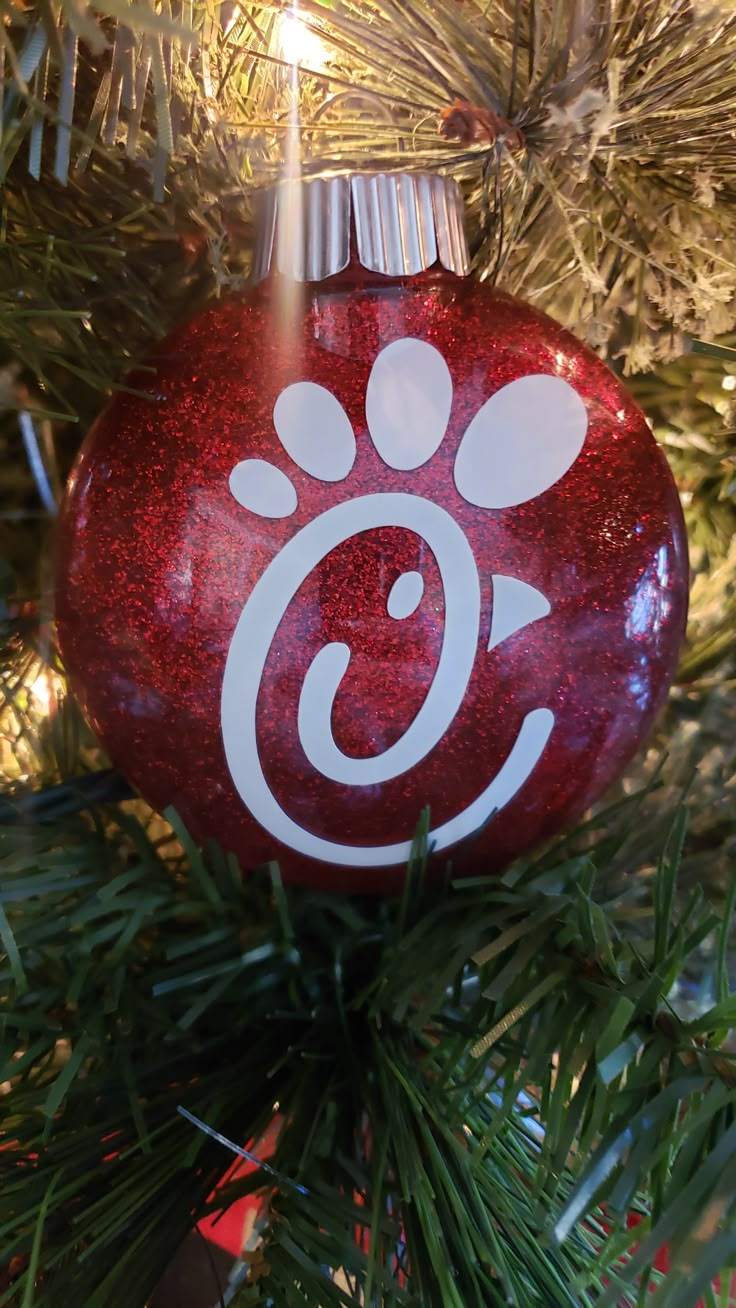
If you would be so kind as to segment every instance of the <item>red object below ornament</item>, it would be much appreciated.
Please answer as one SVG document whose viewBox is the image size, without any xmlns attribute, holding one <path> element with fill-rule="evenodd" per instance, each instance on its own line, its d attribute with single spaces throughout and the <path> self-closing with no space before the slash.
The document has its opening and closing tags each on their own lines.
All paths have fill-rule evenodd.
<svg viewBox="0 0 736 1308">
<path fill-rule="evenodd" d="M 197 838 L 214 837 L 248 868 L 276 858 L 286 879 L 347 891 L 398 891 L 415 826 L 428 805 L 437 866 L 478 874 L 498 867 L 572 822 L 616 777 L 642 742 L 673 674 L 686 614 L 687 561 L 682 517 L 672 477 L 641 413 L 616 377 L 568 332 L 526 305 L 440 270 L 394 281 L 353 269 L 306 288 L 276 278 L 245 296 L 216 305 L 170 338 L 131 385 L 152 395 L 117 394 L 89 436 L 71 482 L 59 533 L 58 626 L 63 655 L 82 703 L 115 764 L 154 806 L 174 805 Z"/>
</svg>

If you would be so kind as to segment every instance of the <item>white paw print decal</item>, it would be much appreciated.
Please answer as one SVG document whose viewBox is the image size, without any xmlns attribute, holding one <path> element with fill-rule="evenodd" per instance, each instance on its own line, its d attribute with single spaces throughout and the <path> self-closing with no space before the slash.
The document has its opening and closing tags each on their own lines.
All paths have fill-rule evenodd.
<svg viewBox="0 0 736 1308">
<path fill-rule="evenodd" d="M 436 559 L 444 592 L 444 629 L 438 667 L 421 707 L 403 735 L 379 754 L 356 758 L 341 751 L 332 733 L 332 708 L 351 659 L 350 646 L 337 640 L 324 645 L 312 660 L 301 687 L 298 711 L 298 738 L 309 763 L 324 778 L 352 787 L 376 786 L 412 771 L 443 739 L 463 702 L 478 650 L 481 616 L 481 588 L 475 557 L 464 532 L 448 511 L 430 499 L 402 490 L 349 497 L 349 477 L 356 455 L 356 438 L 343 407 L 329 390 L 308 380 L 288 386 L 277 398 L 272 419 L 279 439 L 290 459 L 310 477 L 329 483 L 347 482 L 345 499 L 310 520 L 287 541 L 256 582 L 236 626 L 226 663 L 221 702 L 222 733 L 228 766 L 240 796 L 256 820 L 285 846 L 322 862 L 355 867 L 392 866 L 408 859 L 412 832 L 403 841 L 368 846 L 339 843 L 312 832 L 289 816 L 269 788 L 258 751 L 256 708 L 264 668 L 279 624 L 303 582 L 328 554 L 353 536 L 382 527 L 403 527 L 422 538 Z M 557 376 L 529 375 L 505 385 L 484 403 L 466 429 L 454 462 L 454 483 L 463 500 L 487 511 L 523 504 L 546 491 L 566 473 L 583 448 L 587 427 L 586 407 L 575 389 Z M 367 387 L 365 405 L 368 432 L 382 462 L 399 473 L 413 471 L 433 459 L 445 435 L 453 398 L 452 380 L 443 356 L 425 341 L 409 338 L 394 341 L 377 355 Z M 434 850 L 443 850 L 468 837 L 522 788 L 542 755 L 555 723 L 551 709 L 541 706 L 526 715 L 510 754 L 474 801 L 429 834 Z M 232 470 L 229 488 L 241 506 L 265 519 L 286 518 L 297 509 L 297 491 L 284 471 L 261 459 L 245 459 Z M 535 587 L 510 576 L 493 575 L 493 609 L 488 650 L 551 611 L 547 598 Z M 387 598 L 387 613 L 398 622 L 415 612 L 423 599 L 422 573 L 408 570 L 395 581 Z"/>
</svg>

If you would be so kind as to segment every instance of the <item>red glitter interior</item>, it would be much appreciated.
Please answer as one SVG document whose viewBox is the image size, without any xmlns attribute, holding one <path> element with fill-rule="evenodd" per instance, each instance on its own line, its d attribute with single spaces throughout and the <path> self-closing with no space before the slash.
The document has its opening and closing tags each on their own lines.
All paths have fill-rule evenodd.
<svg viewBox="0 0 736 1308">
<path fill-rule="evenodd" d="M 547 707 L 556 714 L 553 733 L 530 779 L 476 839 L 436 858 L 466 873 L 496 868 L 572 822 L 611 782 L 641 744 L 672 677 L 686 614 L 687 559 L 681 511 L 671 475 L 641 413 L 613 373 L 568 333 L 532 308 L 474 283 L 437 272 L 398 283 L 351 274 L 296 290 L 277 280 L 207 310 L 158 348 L 149 371 L 132 380 L 152 397 L 118 394 L 94 426 L 75 469 L 59 529 L 57 615 L 62 652 L 78 695 L 114 763 L 155 807 L 174 804 L 197 838 L 213 836 L 250 867 L 276 857 L 287 879 L 354 891 L 398 889 L 404 869 L 346 869 L 317 863 L 281 845 L 254 821 L 231 782 L 221 739 L 220 702 L 225 661 L 236 623 L 255 583 L 281 547 L 312 518 L 340 500 L 397 489 L 433 500 L 455 517 L 473 548 L 481 583 L 481 626 L 475 664 L 464 702 L 444 738 L 415 768 L 379 786 L 350 787 L 328 780 L 312 768 L 300 745 L 296 717 L 301 685 L 314 655 L 327 641 L 346 641 L 353 656 L 333 708 L 332 731 L 341 750 L 359 759 L 381 752 L 402 735 L 420 708 L 436 671 L 443 634 L 444 599 L 436 560 L 416 534 L 394 526 L 359 534 L 331 552 L 301 587 L 278 628 L 261 683 L 257 714 L 258 747 L 267 784 L 292 819 L 331 840 L 363 846 L 409 839 L 425 804 L 435 826 L 471 803 L 504 763 L 528 711 Z M 531 373 L 554 373 L 574 386 L 586 404 L 590 424 L 581 456 L 554 486 L 526 504 L 494 512 L 463 500 L 453 481 L 453 459 L 471 418 L 498 387 Z M 414 471 L 396 471 L 381 461 L 366 430 L 365 393 L 372 364 L 381 348 L 401 337 L 421 338 L 442 351 L 451 372 L 454 397 L 447 433 L 435 456 Z M 291 462 L 273 430 L 273 403 L 286 384 L 315 381 L 339 398 L 355 430 L 358 457 L 345 482 L 318 482 Z M 266 459 L 288 474 L 298 494 L 297 510 L 281 520 L 258 517 L 237 504 L 227 485 L 232 467 L 249 456 Z M 494 573 L 508 574 L 543 590 L 552 611 L 487 653 Z M 420 570 L 426 587 L 417 612 L 398 623 L 387 616 L 387 595 L 400 572 Z"/>
</svg>

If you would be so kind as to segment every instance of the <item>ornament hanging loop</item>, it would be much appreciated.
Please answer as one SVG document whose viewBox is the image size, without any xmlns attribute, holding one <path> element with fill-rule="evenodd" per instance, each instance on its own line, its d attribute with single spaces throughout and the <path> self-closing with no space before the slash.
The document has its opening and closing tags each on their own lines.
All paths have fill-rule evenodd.
<svg viewBox="0 0 736 1308">
<path fill-rule="evenodd" d="M 381 96 L 367 89 L 339 91 L 323 101 L 312 115 L 310 125 L 305 134 L 309 133 L 309 144 L 307 152 L 307 159 L 312 160 L 316 124 L 321 121 L 329 111 L 342 105 L 361 102 L 365 105 L 375 106 L 388 124 L 396 129 L 398 152 L 403 155 L 407 149 L 405 136 L 400 132 L 394 112 Z"/>
</svg>

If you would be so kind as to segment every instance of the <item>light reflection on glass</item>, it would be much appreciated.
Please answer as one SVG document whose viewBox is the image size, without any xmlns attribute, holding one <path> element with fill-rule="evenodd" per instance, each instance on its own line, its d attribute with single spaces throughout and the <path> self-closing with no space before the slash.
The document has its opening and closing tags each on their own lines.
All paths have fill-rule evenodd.
<svg viewBox="0 0 736 1308">
<path fill-rule="evenodd" d="M 626 628 L 626 638 L 637 641 L 647 636 L 647 640 L 657 636 L 671 611 L 672 603 L 669 591 L 669 570 L 667 546 L 662 545 L 658 550 L 653 561 L 643 573 L 627 605 Z"/>
<path fill-rule="evenodd" d="M 654 558 L 642 575 L 627 605 L 625 633 L 628 639 L 637 643 L 646 641 L 650 648 L 656 649 L 657 639 L 671 613 L 672 601 L 669 587 L 670 581 L 668 550 L 664 545 L 658 549 Z M 648 654 L 642 654 L 639 659 L 639 665 L 628 677 L 628 688 L 638 708 L 643 712 L 649 707 L 652 696 L 650 669 L 651 663 Z"/>
</svg>

